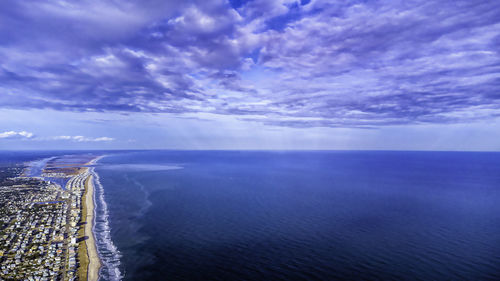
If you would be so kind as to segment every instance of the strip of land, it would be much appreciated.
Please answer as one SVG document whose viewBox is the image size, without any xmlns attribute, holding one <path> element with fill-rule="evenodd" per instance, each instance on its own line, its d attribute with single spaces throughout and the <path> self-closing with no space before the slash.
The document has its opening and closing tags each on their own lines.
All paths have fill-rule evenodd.
<svg viewBox="0 0 500 281">
<path fill-rule="evenodd" d="M 94 198 L 93 171 L 89 166 L 94 165 L 99 158 L 94 155 L 72 155 L 52 157 L 44 162 L 44 168 L 28 177 L 28 168 L 24 166 L 0 167 L 0 280 L 30 280 L 95 281 L 99 279 L 99 270 L 101 265 L 98 254 L 93 231 L 94 217 Z M 45 177 L 67 179 L 64 189 L 59 184 L 46 179 Z"/>
<path fill-rule="evenodd" d="M 86 198 L 87 190 L 85 190 L 81 200 L 81 212 L 82 210 L 78 231 L 79 242 L 78 243 L 78 268 L 77 272 L 78 280 L 88 280 L 87 275 L 88 277 L 88 270 L 89 260 L 85 238 L 85 226 L 87 223 L 87 206 L 86 208 L 87 203 L 85 199 Z"/>
<path fill-rule="evenodd" d="M 85 236 L 89 238 L 85 240 L 87 251 L 87 255 L 89 260 L 87 272 L 87 280 L 92 281 L 97 281 L 100 266 L 100 262 L 95 242 L 94 234 L 92 230 L 93 226 L 94 218 L 94 188 L 92 179 L 94 178 L 90 175 L 87 179 L 85 185 L 86 190 L 85 199 L 86 215 Z"/>
</svg>

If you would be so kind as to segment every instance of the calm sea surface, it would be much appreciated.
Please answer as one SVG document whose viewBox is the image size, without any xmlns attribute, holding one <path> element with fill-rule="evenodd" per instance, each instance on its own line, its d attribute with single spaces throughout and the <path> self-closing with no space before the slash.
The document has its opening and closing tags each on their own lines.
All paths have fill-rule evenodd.
<svg viewBox="0 0 500 281">
<path fill-rule="evenodd" d="M 97 236 L 108 234 L 100 239 L 100 251 L 107 264 L 102 271 L 103 281 L 122 276 L 126 280 L 290 280 L 375 279 L 466 280 L 500 279 L 500 153 L 414 152 L 227 152 L 152 151 L 147 152 L 111 153 L 100 161 L 96 169 L 102 185 L 98 190 L 98 220 L 110 223 L 96 228 Z M 105 240 L 110 238 L 114 244 L 106 246 Z"/>
</svg>

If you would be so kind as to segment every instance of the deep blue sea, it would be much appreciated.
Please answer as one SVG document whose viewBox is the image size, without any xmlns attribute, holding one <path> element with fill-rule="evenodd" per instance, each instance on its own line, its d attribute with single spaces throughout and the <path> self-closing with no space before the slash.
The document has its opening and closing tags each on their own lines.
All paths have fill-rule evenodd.
<svg viewBox="0 0 500 281">
<path fill-rule="evenodd" d="M 109 234 L 114 244 L 103 254 L 107 265 L 102 272 L 102 280 L 110 280 L 120 275 L 125 280 L 333 280 L 337 279 L 364 280 L 475 280 L 500 279 L 500 153 L 422 152 L 321 152 L 148 151 L 110 154 L 100 161 L 96 169 L 102 185 L 96 194 L 104 200 L 97 205 L 100 211 L 105 204 Z"/>
</svg>

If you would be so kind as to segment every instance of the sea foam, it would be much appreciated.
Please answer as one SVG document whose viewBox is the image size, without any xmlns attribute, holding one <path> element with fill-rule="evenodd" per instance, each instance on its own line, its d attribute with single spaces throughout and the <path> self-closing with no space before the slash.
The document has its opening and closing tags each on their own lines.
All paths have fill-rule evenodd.
<svg viewBox="0 0 500 281">
<path fill-rule="evenodd" d="M 114 244 L 111 238 L 111 230 L 108 219 L 109 217 L 108 207 L 105 199 L 104 188 L 100 181 L 99 175 L 95 172 L 94 168 L 89 168 L 94 177 L 94 184 L 96 187 L 95 197 L 96 201 L 94 228 L 94 235 L 96 238 L 97 249 L 101 260 L 102 266 L 100 270 L 100 280 L 121 280 L 123 276 L 120 271 L 120 265 L 121 253 Z"/>
</svg>

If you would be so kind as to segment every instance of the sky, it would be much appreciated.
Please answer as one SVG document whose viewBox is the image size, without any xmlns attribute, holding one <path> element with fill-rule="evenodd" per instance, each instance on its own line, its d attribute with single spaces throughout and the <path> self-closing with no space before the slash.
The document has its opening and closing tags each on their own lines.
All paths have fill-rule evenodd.
<svg viewBox="0 0 500 281">
<path fill-rule="evenodd" d="M 0 4 L 0 149 L 250 149 L 449 150 L 500 151 L 500 1 L 416 0 L 353 1 L 293 0 L 204 0 L 200 1 L 114 0 L 49 1 L 45 0 L 2 0 Z"/>
</svg>

